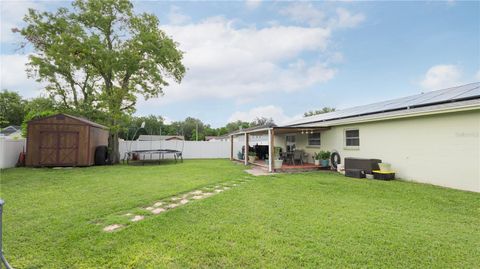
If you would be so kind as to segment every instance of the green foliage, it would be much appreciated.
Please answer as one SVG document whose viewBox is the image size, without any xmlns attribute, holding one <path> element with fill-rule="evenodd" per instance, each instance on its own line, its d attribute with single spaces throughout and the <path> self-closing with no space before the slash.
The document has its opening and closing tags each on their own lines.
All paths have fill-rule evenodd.
<svg viewBox="0 0 480 269">
<path fill-rule="evenodd" d="M 25 107 L 25 109 L 26 115 L 33 112 L 34 113 L 39 113 L 43 111 L 55 111 L 60 110 L 57 108 L 57 104 L 53 99 L 49 98 L 42 97 L 38 97 L 30 100 L 26 100 Z"/>
<path fill-rule="evenodd" d="M 3 250 L 10 263 L 18 268 L 300 268 L 478 268 L 479 261 L 478 248 L 480 240 L 480 201 L 478 193 L 455 190 L 410 182 L 351 179 L 335 173 L 319 172 L 292 174 L 277 174 L 266 177 L 254 177 L 244 174 L 244 165 L 236 165 L 226 160 L 187 160 L 182 164 L 171 165 L 119 166 L 103 166 L 55 170 L 49 169 L 14 168 L 2 171 L 0 186 L 6 204 L 4 208 Z M 128 227 L 117 232 L 104 233 L 98 221 L 115 213 L 138 207 L 139 213 L 143 211 L 142 207 L 152 202 L 207 186 L 220 185 L 231 179 L 252 179 L 232 189 L 202 200 L 192 200 L 185 205 L 136 223 L 130 222 Z"/>
<path fill-rule="evenodd" d="M 304 117 L 307 117 L 320 114 L 332 112 L 336 110 L 336 108 L 330 107 L 323 107 L 323 108 L 319 110 L 309 111 L 304 113 Z"/>
<path fill-rule="evenodd" d="M 318 153 L 318 158 L 319 156 L 320 160 L 328 160 L 330 158 L 331 154 L 331 152 L 329 151 L 325 151 L 321 150 L 319 154 Z"/>
<path fill-rule="evenodd" d="M 58 113 L 58 112 L 50 110 L 46 110 L 44 111 L 32 111 L 27 114 L 23 120 L 22 125 L 21 123 L 22 132 L 22 136 L 25 137 L 27 136 L 28 126 L 28 124 L 27 123 L 32 120 L 49 116 L 53 115 Z"/>
<path fill-rule="evenodd" d="M 268 125 L 274 125 L 274 122 L 272 118 L 261 117 L 257 117 L 256 119 L 249 124 L 249 127 L 263 126 Z"/>
<path fill-rule="evenodd" d="M 245 129 L 250 127 L 250 123 L 237 120 L 238 121 L 228 123 L 225 127 L 227 132 L 228 133 L 240 130 L 241 129 Z"/>
<path fill-rule="evenodd" d="M 280 159 L 280 155 L 282 151 L 282 148 L 280 147 L 274 147 L 275 160 L 276 158 L 277 160 Z"/>
<path fill-rule="evenodd" d="M 0 93 L 0 128 L 6 127 L 10 125 L 21 125 L 22 121 L 25 114 L 25 102 L 22 98 L 17 92 L 9 91 L 4 89 Z"/>
<path fill-rule="evenodd" d="M 47 89 L 53 98 L 59 98 L 66 108 L 76 110 L 83 114 L 89 115 L 105 110 L 111 132 L 110 147 L 113 153 L 113 162 L 118 162 L 118 134 L 125 117 L 135 111 L 137 96 L 142 96 L 146 99 L 163 95 L 163 88 L 169 85 L 168 80 L 180 82 L 185 74 L 185 68 L 182 63 L 183 53 L 177 49 L 178 45 L 159 28 L 158 17 L 148 13 L 134 14 L 132 2 L 125 0 L 76 0 L 73 4 L 73 9 L 61 8 L 54 13 L 48 12 L 39 12 L 31 9 L 24 19 L 28 26 L 18 31 L 34 46 L 34 52 L 30 57 L 30 73 L 40 80 L 48 83 Z"/>
<path fill-rule="evenodd" d="M 254 151 L 248 151 L 248 156 L 253 156 L 251 157 L 256 156 L 256 152 Z"/>
</svg>

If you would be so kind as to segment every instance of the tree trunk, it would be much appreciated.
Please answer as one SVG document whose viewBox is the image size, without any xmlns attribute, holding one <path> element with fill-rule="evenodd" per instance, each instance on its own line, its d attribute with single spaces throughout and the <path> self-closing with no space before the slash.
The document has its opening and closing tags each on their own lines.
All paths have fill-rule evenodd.
<svg viewBox="0 0 480 269">
<path fill-rule="evenodd" d="M 109 139 L 109 149 L 110 155 L 109 160 L 111 163 L 112 164 L 118 164 L 120 161 L 119 142 L 119 138 L 118 131 L 113 131 L 115 132 L 110 132 Z"/>
</svg>

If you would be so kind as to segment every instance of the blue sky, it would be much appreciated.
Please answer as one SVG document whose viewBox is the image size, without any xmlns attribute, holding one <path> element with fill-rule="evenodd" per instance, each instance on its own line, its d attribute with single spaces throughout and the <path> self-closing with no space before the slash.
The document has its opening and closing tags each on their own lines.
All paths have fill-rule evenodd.
<svg viewBox="0 0 480 269">
<path fill-rule="evenodd" d="M 239 119 L 248 121 L 261 116 L 272 117 L 279 123 L 300 117 L 306 111 L 327 106 L 343 108 L 439 89 L 480 80 L 480 2 L 445 1 L 409 2 L 351 2 L 347 1 L 317 2 L 242 1 L 232 2 L 189 2 L 137 1 L 133 3 L 138 12 L 153 12 L 160 18 L 162 29 L 178 42 L 185 53 L 185 64 L 189 70 L 183 82 L 165 89 L 165 96 L 147 101 L 139 100 L 136 115 L 158 114 L 172 120 L 181 120 L 188 116 L 197 117 L 215 127 L 221 126 L 230 121 Z M 70 6 L 69 2 L 1 1 L 1 87 L 18 91 L 27 98 L 42 94 L 42 85 L 27 79 L 23 70 L 28 51 L 15 51 L 16 44 L 19 40 L 8 31 L 11 27 L 22 26 L 21 19 L 27 7 L 49 10 L 62 6 Z"/>
</svg>

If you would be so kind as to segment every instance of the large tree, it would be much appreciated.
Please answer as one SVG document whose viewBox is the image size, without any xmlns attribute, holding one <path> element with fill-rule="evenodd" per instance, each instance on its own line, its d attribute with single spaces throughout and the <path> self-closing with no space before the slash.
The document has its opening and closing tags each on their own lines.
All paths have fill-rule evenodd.
<svg viewBox="0 0 480 269">
<path fill-rule="evenodd" d="M 319 110 L 315 110 L 309 111 L 304 113 L 304 117 L 307 117 L 322 114 L 332 112 L 336 110 L 335 108 L 331 107 L 323 107 L 323 108 Z"/>
<path fill-rule="evenodd" d="M 262 126 L 269 125 L 273 125 L 275 124 L 272 118 L 262 117 L 257 117 L 250 123 L 250 127 Z"/>
<path fill-rule="evenodd" d="M 17 92 L 9 91 L 4 89 L 0 93 L 0 129 L 10 125 L 20 125 L 22 122 L 25 115 L 25 102 L 22 98 Z"/>
<path fill-rule="evenodd" d="M 119 162 L 118 137 L 121 121 L 128 115 L 135 111 L 137 96 L 142 96 L 146 99 L 162 95 L 164 87 L 168 86 L 170 81 L 180 82 L 185 74 L 185 68 L 182 63 L 183 53 L 177 49 L 177 44 L 160 29 L 157 17 L 148 13 L 135 14 L 131 2 L 127 0 L 90 0 L 86 1 L 76 0 L 73 4 L 73 9 L 61 8 L 55 13 L 35 11 L 31 9 L 24 19 L 28 25 L 19 31 L 34 47 L 35 52 L 30 58 L 30 73 L 49 83 L 47 89 L 51 95 L 62 100 L 64 105 L 95 114 L 97 109 L 106 113 L 111 133 L 109 143 L 113 163 Z"/>
</svg>

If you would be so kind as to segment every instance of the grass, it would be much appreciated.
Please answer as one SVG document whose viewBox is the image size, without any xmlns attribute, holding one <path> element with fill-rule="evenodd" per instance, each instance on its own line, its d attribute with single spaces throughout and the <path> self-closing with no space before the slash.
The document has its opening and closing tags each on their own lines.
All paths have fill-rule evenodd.
<svg viewBox="0 0 480 269">
<path fill-rule="evenodd" d="M 204 200 L 199 200 L 131 225 L 117 232 L 106 233 L 91 221 L 147 204 L 159 199 L 217 183 L 245 177 L 242 166 L 223 160 L 200 160 L 177 165 L 93 167 L 64 170 L 40 169 L 9 169 L 1 173 L 1 195 L 7 202 L 4 214 L 4 249 L 11 264 L 16 268 L 172 268 L 239 267 L 270 268 L 326 267 L 349 268 L 381 267 L 386 268 L 478 268 L 480 263 L 480 194 L 399 181 L 389 182 L 351 179 L 332 173 L 287 174 L 256 178 L 240 186 Z"/>
</svg>

